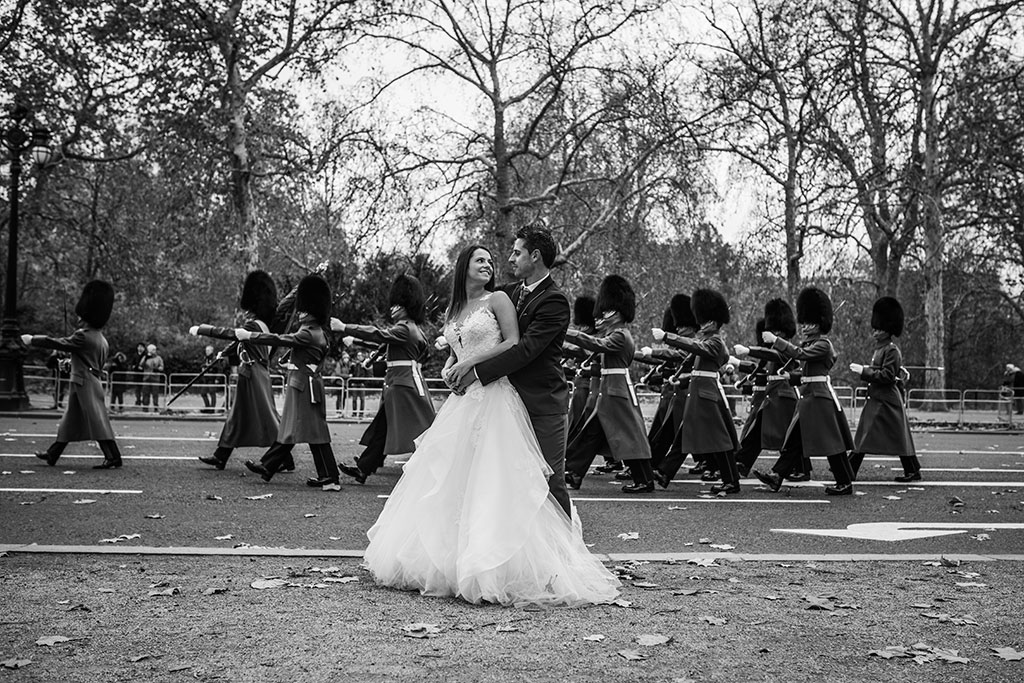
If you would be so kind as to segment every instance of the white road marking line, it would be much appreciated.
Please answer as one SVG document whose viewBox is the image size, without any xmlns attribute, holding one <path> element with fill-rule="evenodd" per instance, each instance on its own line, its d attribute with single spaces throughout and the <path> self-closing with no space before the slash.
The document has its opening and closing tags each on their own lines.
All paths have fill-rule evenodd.
<svg viewBox="0 0 1024 683">
<path fill-rule="evenodd" d="M 185 461 L 194 460 L 198 463 L 199 462 L 196 456 L 154 456 L 122 455 L 122 460 L 178 460 Z M 102 453 L 98 452 L 94 454 L 61 454 L 61 461 L 67 459 L 95 459 L 98 457 L 102 457 Z M 0 453 L 0 458 L 6 457 L 19 458 L 35 458 L 34 454 L 8 453 L 9 454 Z"/>
<path fill-rule="evenodd" d="M 992 524 L 978 523 L 875 522 L 850 524 L 844 529 L 772 529 L 773 532 L 893 542 L 898 541 L 962 534 L 970 530 L 983 530 L 987 531 L 1004 530 L 1024 530 L 1024 523 L 998 523 Z"/>
<path fill-rule="evenodd" d="M 198 441 L 205 442 L 218 440 L 220 436 L 187 437 L 137 436 L 122 434 L 116 434 L 117 441 Z M 9 438 L 41 438 L 52 439 L 54 436 L 54 432 L 43 434 L 11 433 L 0 433 L 0 438 L 4 437 Z"/>
<path fill-rule="evenodd" d="M 935 480 L 917 481 L 906 483 L 879 481 L 868 481 L 858 480 L 854 482 L 855 488 L 860 486 L 893 487 L 905 488 L 910 487 L 991 487 L 1024 488 L 1024 482 L 988 481 L 941 481 Z M 832 485 L 832 483 L 824 481 L 794 482 L 783 481 L 782 486 L 819 488 Z M 741 480 L 740 484 L 765 487 L 759 480 Z M 672 483 L 707 485 L 707 482 L 684 480 L 674 481 Z"/>
<path fill-rule="evenodd" d="M 628 497 L 612 497 L 608 498 L 596 497 L 572 497 L 572 502 L 630 502 L 653 503 L 741 503 L 796 504 L 831 504 L 832 500 L 822 499 L 803 499 L 741 498 L 719 497 L 701 498 L 650 498 Z M 383 499 L 388 499 L 391 495 L 379 494 L 376 498 Z"/>
<path fill-rule="evenodd" d="M 922 472 L 951 472 L 974 473 L 1024 473 L 1024 469 L 1011 469 L 989 468 L 922 468 Z M 903 467 L 892 467 L 892 471 L 903 471 Z"/>
<path fill-rule="evenodd" d="M 103 494 L 142 494 L 143 490 L 122 490 L 100 489 L 56 488 L 0 488 L 0 492 L 25 493 L 40 493 L 44 492 L 53 493 L 73 493 L 78 494 L 82 493 Z"/>
</svg>

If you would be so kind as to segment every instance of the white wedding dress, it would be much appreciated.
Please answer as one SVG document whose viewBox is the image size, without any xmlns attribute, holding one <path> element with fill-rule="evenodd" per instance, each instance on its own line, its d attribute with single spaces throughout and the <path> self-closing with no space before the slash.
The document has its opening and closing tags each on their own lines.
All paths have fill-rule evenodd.
<svg viewBox="0 0 1024 683">
<path fill-rule="evenodd" d="M 417 447 L 375 524 L 369 531 L 364 565 L 380 584 L 433 596 L 456 596 L 473 603 L 488 602 L 506 605 L 542 604 L 571 606 L 609 602 L 617 597 L 619 582 L 584 545 L 581 525 L 572 522 L 549 493 L 547 480 L 552 471 L 544 460 L 524 404 L 508 380 L 504 377 L 486 386 L 475 382 L 463 396 L 452 394 L 439 411 L 431 427 L 416 440 Z M 501 342 L 499 324 L 487 304 L 472 312 L 461 325 L 448 324 L 443 332 L 460 358 L 468 358 Z"/>
</svg>

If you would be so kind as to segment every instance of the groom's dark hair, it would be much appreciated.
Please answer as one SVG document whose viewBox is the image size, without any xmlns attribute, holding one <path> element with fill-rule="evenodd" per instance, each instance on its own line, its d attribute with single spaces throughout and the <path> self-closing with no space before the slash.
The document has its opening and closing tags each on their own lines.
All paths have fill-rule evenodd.
<svg viewBox="0 0 1024 683">
<path fill-rule="evenodd" d="M 528 254 L 538 249 L 545 267 L 551 268 L 557 255 L 557 247 L 551 233 L 547 228 L 537 225 L 528 225 L 520 228 L 516 233 L 516 239 L 522 239 Z"/>
</svg>

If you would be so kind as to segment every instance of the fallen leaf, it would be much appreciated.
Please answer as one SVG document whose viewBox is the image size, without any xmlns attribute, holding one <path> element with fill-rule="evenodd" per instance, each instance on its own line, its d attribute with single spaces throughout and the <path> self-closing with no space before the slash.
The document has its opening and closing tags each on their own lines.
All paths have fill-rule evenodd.
<svg viewBox="0 0 1024 683">
<path fill-rule="evenodd" d="M 632 584 L 634 587 L 645 588 L 653 588 L 658 587 L 659 584 L 647 582 L 637 581 Z"/>
<path fill-rule="evenodd" d="M 617 655 L 628 661 L 639 661 L 647 659 L 647 656 L 640 652 L 636 650 L 622 650 L 617 652 Z"/>
<path fill-rule="evenodd" d="M 215 537 L 215 540 L 229 540 L 233 539 L 233 535 L 231 534 L 225 534 L 227 535 L 219 536 Z"/>
<path fill-rule="evenodd" d="M 48 636 L 38 639 L 35 643 L 36 645 L 45 646 L 52 646 L 60 643 L 69 642 L 72 640 L 68 637 L 57 635 Z"/>
<path fill-rule="evenodd" d="M 518 627 L 509 625 L 500 625 L 496 627 L 495 632 L 498 633 L 513 632 L 517 632 L 520 630 Z"/>
<path fill-rule="evenodd" d="M 714 559 L 706 558 L 697 558 L 688 560 L 688 564 L 691 564 L 702 567 L 716 567 L 721 566 L 714 563 Z"/>
<path fill-rule="evenodd" d="M 626 608 L 630 608 L 633 603 L 623 599 L 619 598 L 608 604 L 620 607 Z"/>
<path fill-rule="evenodd" d="M 21 474 L 33 474 L 36 472 L 32 470 L 22 470 L 18 472 Z"/>
<path fill-rule="evenodd" d="M 705 538 L 700 538 L 697 543 L 704 544 L 709 544 L 713 543 L 711 538 Z"/>
<path fill-rule="evenodd" d="M 621 533 L 616 536 L 623 540 L 639 540 L 640 536 L 639 537 L 639 532 L 624 532 L 626 533 Z"/>
<path fill-rule="evenodd" d="M 1024 660 L 1024 652 L 1018 652 L 1014 647 L 1001 647 L 997 648 L 990 648 L 995 654 L 997 656 L 1007 661 L 1020 661 Z"/>
<path fill-rule="evenodd" d="M 809 603 L 806 609 L 813 610 L 817 609 L 818 610 L 833 611 L 834 607 L 829 600 L 829 599 L 811 595 L 804 595 L 803 598 L 807 603 Z"/>
<path fill-rule="evenodd" d="M 888 646 L 884 649 L 880 650 L 873 650 L 868 652 L 868 656 L 877 656 L 886 659 L 911 657 L 912 655 L 903 646 Z"/>
<path fill-rule="evenodd" d="M 770 600 L 775 601 L 781 599 L 779 596 L 771 595 L 762 596 L 767 600 Z"/>
<path fill-rule="evenodd" d="M 176 664 L 178 665 L 173 665 L 168 668 L 168 672 L 174 672 L 183 671 L 192 668 L 192 664 Z"/>
<path fill-rule="evenodd" d="M 726 544 L 713 544 L 709 547 L 722 550 L 730 550 L 735 548 L 735 546 Z"/>
<path fill-rule="evenodd" d="M 987 541 L 991 538 L 989 534 L 983 533 L 978 534 L 969 537 L 978 541 Z"/>
<path fill-rule="evenodd" d="M 29 665 L 33 662 L 28 659 L 23 659 L 11 658 L 0 662 L 0 666 L 6 669 L 19 669 Z"/>
<path fill-rule="evenodd" d="M 343 584 L 353 582 L 358 582 L 359 578 L 355 576 L 345 576 L 341 577 L 325 577 L 322 581 L 336 583 L 341 583 Z"/>
<path fill-rule="evenodd" d="M 636 639 L 639 645 L 649 647 L 668 644 L 674 639 L 670 636 L 667 636 L 659 634 L 640 634 Z"/>
<path fill-rule="evenodd" d="M 594 634 L 583 637 L 583 641 L 597 642 L 601 642 L 605 640 L 606 636 L 602 634 Z"/>
<path fill-rule="evenodd" d="M 987 587 L 987 584 L 983 583 L 975 582 L 956 582 L 955 585 L 959 587 Z"/>
<path fill-rule="evenodd" d="M 306 513 L 305 515 L 304 513 L 304 518 L 313 518 L 317 517 L 317 515 L 313 513 Z"/>
<path fill-rule="evenodd" d="M 262 500 L 271 498 L 273 495 L 271 492 L 266 494 L 259 495 L 253 496 L 246 496 L 246 500 Z"/>
<path fill-rule="evenodd" d="M 289 582 L 283 579 L 277 578 L 267 578 L 263 579 L 257 579 L 250 584 L 251 588 L 260 590 L 267 589 L 275 589 L 285 587 L 289 585 Z"/>
<path fill-rule="evenodd" d="M 143 654 L 131 658 L 128 660 L 132 663 L 136 663 L 153 657 L 153 655 L 147 654 Z"/>
<path fill-rule="evenodd" d="M 76 471 L 72 470 L 67 470 L 62 472 L 62 475 L 72 475 L 76 474 Z"/>
<path fill-rule="evenodd" d="M 684 511 L 688 509 L 687 507 L 683 506 L 668 506 L 667 510 L 674 511 Z"/>
<path fill-rule="evenodd" d="M 228 592 L 229 588 L 220 587 L 216 588 L 208 588 L 204 590 L 202 594 L 207 596 L 219 594 Z"/>
<path fill-rule="evenodd" d="M 428 638 L 442 631 L 436 624 L 422 623 L 414 623 L 402 627 L 403 633 L 406 637 L 419 638 Z"/>
<path fill-rule="evenodd" d="M 892 495 L 891 495 L 883 497 L 887 500 L 895 501 L 897 500 L 901 500 L 901 497 Z"/>
<path fill-rule="evenodd" d="M 145 516 L 146 519 L 163 519 L 165 515 L 157 514 L 150 514 Z"/>
<path fill-rule="evenodd" d="M 74 499 L 73 504 L 80 505 L 91 504 L 96 502 L 96 500 L 94 499 L 78 499 L 80 500 L 75 500 Z"/>
<path fill-rule="evenodd" d="M 177 587 L 167 587 L 169 588 L 159 589 L 149 591 L 148 595 L 149 597 L 168 596 L 172 596 L 180 594 L 180 589 Z"/>
<path fill-rule="evenodd" d="M 116 592 L 114 589 L 108 588 L 99 588 L 97 592 L 101 593 L 112 594 Z"/>
<path fill-rule="evenodd" d="M 727 619 L 710 616 L 705 615 L 705 616 L 700 617 L 709 624 L 715 626 L 719 626 L 727 624 Z"/>
<path fill-rule="evenodd" d="M 214 495 L 207 495 L 205 500 L 221 501 L 224 499 L 220 496 Z"/>
</svg>

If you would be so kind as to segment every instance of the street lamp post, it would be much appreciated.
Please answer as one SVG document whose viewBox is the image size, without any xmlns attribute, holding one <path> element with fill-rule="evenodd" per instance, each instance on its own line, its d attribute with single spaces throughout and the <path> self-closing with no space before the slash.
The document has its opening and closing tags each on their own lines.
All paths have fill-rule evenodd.
<svg viewBox="0 0 1024 683">
<path fill-rule="evenodd" d="M 17 272 L 20 176 L 22 168 L 22 155 L 31 149 L 33 153 L 33 160 L 44 164 L 50 157 L 49 143 L 52 136 L 47 129 L 37 125 L 29 127 L 32 120 L 32 113 L 25 105 L 16 104 L 11 113 L 12 124 L 3 132 L 3 143 L 10 153 L 9 228 L 6 277 L 3 316 L 0 326 L 0 410 L 7 411 L 28 409 L 30 405 L 24 382 L 23 366 L 26 350 L 20 339 L 20 328 L 17 316 Z"/>
</svg>

